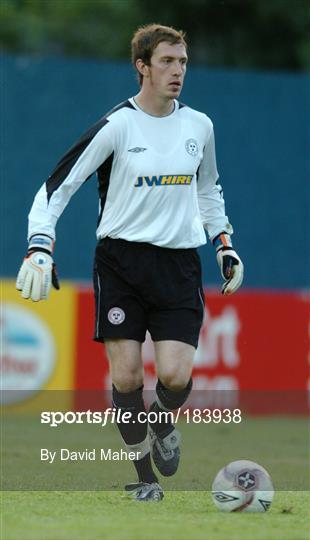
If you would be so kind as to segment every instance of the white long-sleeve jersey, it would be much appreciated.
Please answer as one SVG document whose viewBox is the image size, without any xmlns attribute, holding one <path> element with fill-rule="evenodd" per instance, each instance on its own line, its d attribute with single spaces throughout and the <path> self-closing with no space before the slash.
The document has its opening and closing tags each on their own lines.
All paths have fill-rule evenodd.
<svg viewBox="0 0 310 540">
<path fill-rule="evenodd" d="M 216 164 L 213 126 L 211 121 L 206 115 L 176 101 L 174 110 L 169 116 L 157 117 L 147 114 L 138 107 L 133 97 L 113 109 L 84 134 L 59 162 L 51 175 L 36 195 L 29 216 L 28 238 L 38 233 L 45 234 L 54 239 L 56 223 L 73 194 L 93 173 L 97 172 L 100 205 L 97 232 L 98 240 L 107 236 L 138 242 L 146 242 L 168 248 L 193 248 L 206 243 L 205 227 L 211 239 L 223 231 L 231 233 L 232 229 L 225 214 L 225 209 L 221 186 L 217 183 L 218 175 Z"/>
</svg>

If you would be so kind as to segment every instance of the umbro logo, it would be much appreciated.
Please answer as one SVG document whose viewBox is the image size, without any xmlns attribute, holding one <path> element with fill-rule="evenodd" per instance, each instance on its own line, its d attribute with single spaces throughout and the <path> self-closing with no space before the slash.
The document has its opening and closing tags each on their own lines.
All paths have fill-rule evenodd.
<svg viewBox="0 0 310 540">
<path fill-rule="evenodd" d="M 147 148 L 141 147 L 135 147 L 130 149 L 129 148 L 128 152 L 132 152 L 137 153 L 143 152 L 147 150 Z"/>
</svg>

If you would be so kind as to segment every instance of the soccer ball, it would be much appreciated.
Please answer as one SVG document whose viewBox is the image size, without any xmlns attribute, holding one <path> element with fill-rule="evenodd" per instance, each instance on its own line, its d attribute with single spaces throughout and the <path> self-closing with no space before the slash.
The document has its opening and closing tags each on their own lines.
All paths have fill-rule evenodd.
<svg viewBox="0 0 310 540">
<path fill-rule="evenodd" d="M 271 478 L 266 470 L 260 465 L 254 462 L 247 460 L 239 460 L 230 463 L 220 470 L 216 476 L 212 485 L 212 495 L 215 506 L 221 511 L 232 512 L 264 512 L 268 510 L 271 505 L 274 494 L 274 489 Z"/>
</svg>

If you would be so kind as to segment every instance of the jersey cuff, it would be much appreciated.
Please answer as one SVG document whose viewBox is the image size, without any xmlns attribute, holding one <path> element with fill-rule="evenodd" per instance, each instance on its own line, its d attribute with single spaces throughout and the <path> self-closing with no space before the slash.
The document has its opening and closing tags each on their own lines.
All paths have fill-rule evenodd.
<svg viewBox="0 0 310 540">
<path fill-rule="evenodd" d="M 29 239 L 28 251 L 34 249 L 40 249 L 40 248 L 49 252 L 49 253 L 53 253 L 54 245 L 54 240 L 50 237 L 44 234 L 35 234 Z"/>
</svg>

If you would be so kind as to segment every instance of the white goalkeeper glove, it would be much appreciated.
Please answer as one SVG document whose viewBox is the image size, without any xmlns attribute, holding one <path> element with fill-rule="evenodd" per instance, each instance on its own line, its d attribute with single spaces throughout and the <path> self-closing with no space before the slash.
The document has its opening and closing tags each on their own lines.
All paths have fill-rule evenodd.
<svg viewBox="0 0 310 540">
<path fill-rule="evenodd" d="M 225 282 L 222 287 L 221 291 L 223 295 L 230 295 L 237 291 L 241 285 L 243 280 L 244 267 L 240 258 L 232 247 L 230 235 L 222 233 L 212 240 L 216 249 L 217 255 L 217 261 L 221 270 L 221 274 Z"/>
<path fill-rule="evenodd" d="M 56 267 L 51 256 L 53 248 L 53 240 L 47 236 L 42 234 L 33 236 L 30 240 L 28 249 L 28 253 L 24 260 L 17 277 L 16 284 L 16 288 L 21 291 L 21 296 L 26 299 L 30 298 L 34 301 L 38 301 L 42 299 L 47 299 L 52 285 L 57 289 L 60 288 L 56 271 Z"/>
</svg>

